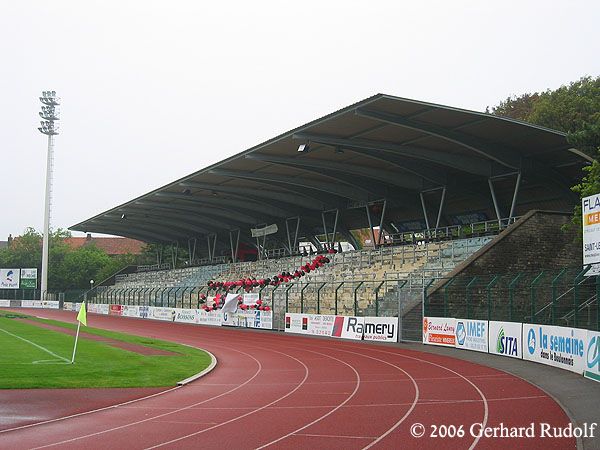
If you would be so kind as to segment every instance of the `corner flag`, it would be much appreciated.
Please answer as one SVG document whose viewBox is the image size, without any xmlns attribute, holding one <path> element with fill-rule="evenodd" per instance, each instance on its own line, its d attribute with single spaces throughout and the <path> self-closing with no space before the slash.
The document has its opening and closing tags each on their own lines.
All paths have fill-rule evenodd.
<svg viewBox="0 0 600 450">
<path fill-rule="evenodd" d="M 85 302 L 86 301 L 82 302 L 79 312 L 77 316 L 77 321 L 78 321 L 85 326 L 87 326 L 86 313 L 86 309 Z"/>
<path fill-rule="evenodd" d="M 77 328 L 74 346 L 71 362 L 72 365 L 74 363 L 77 345 L 80 327 L 82 325 L 87 326 L 86 309 L 85 301 L 81 303 L 81 304 L 79 312 L 77 316 L 78 325 Z"/>
</svg>

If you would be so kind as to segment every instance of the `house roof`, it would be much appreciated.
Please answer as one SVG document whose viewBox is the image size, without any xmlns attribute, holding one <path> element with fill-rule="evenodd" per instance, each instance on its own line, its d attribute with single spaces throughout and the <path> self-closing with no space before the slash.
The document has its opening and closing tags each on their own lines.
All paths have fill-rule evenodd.
<svg viewBox="0 0 600 450">
<path fill-rule="evenodd" d="M 73 249 L 79 248 L 88 244 L 93 244 L 100 249 L 105 251 L 109 255 L 140 254 L 143 248 L 146 244 L 141 241 L 133 239 L 120 237 L 93 237 L 89 238 L 85 237 L 69 237 L 63 241 Z"/>
</svg>

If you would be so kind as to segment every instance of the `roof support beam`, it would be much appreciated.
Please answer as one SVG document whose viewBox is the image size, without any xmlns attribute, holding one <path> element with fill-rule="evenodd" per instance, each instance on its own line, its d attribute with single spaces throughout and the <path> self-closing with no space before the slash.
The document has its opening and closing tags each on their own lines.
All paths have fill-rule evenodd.
<svg viewBox="0 0 600 450">
<path fill-rule="evenodd" d="M 295 211 L 275 206 L 271 204 L 248 201 L 242 201 L 225 197 L 213 198 L 201 198 L 191 195 L 187 195 L 168 192 L 159 192 L 155 194 L 158 197 L 162 197 L 176 199 L 186 202 L 198 204 L 211 205 L 225 209 L 229 209 L 236 212 L 243 211 L 251 214 L 261 213 L 265 216 L 276 217 L 285 217 L 294 214 Z"/>
<path fill-rule="evenodd" d="M 422 178 L 410 173 L 405 174 L 400 178 L 397 173 L 353 164 L 346 164 L 337 162 L 297 157 L 293 158 L 289 157 L 280 157 L 268 155 L 254 154 L 246 155 L 247 159 L 262 161 L 287 166 L 296 166 L 309 169 L 312 168 L 323 169 L 329 171 L 336 171 L 377 180 L 396 186 L 407 189 L 418 190 L 423 189 L 424 180 Z"/>
<path fill-rule="evenodd" d="M 144 222 L 168 225 L 181 228 L 185 227 L 185 228 L 202 234 L 211 233 L 216 229 L 227 229 L 231 226 L 231 222 L 224 222 L 199 215 L 193 214 L 186 214 L 183 218 L 181 214 L 155 211 L 143 211 L 145 212 L 133 213 L 128 213 L 127 216 L 135 217 L 139 220 Z M 176 220 L 168 220 L 168 218 L 174 219 Z M 199 223 L 201 226 L 194 225 Z"/>
<path fill-rule="evenodd" d="M 189 181 L 179 183 L 183 187 L 209 190 L 215 192 L 222 192 L 232 194 L 246 198 L 249 196 L 253 198 L 276 200 L 280 202 L 288 203 L 308 209 L 315 209 L 320 210 L 324 208 L 325 204 L 319 199 L 312 198 L 308 196 L 301 194 L 285 192 L 276 192 L 260 189 L 256 189 L 244 187 L 239 187 L 218 185 Z"/>
<path fill-rule="evenodd" d="M 186 221 L 178 221 L 165 219 L 163 215 L 159 215 L 147 213 L 142 214 L 126 213 L 127 219 L 124 223 L 137 222 L 147 224 L 167 225 L 171 227 L 203 234 L 211 232 L 209 229 L 191 224 Z M 119 216 L 110 214 L 103 216 L 118 223 L 119 221 Z"/>
<path fill-rule="evenodd" d="M 421 148 L 365 139 L 347 139 L 330 136 L 306 133 L 295 133 L 293 138 L 352 149 L 364 149 L 385 152 L 389 152 L 398 156 L 403 156 L 415 159 L 418 159 L 448 166 L 458 170 L 486 177 L 491 174 L 492 166 L 491 162 L 482 158 L 463 155 L 458 155 L 446 152 Z"/>
<path fill-rule="evenodd" d="M 112 228 L 130 228 L 133 230 L 140 230 L 144 231 L 164 233 L 164 236 L 172 237 L 166 240 L 172 241 L 176 240 L 176 237 L 181 238 L 185 237 L 186 239 L 191 237 L 189 231 L 179 226 L 175 227 L 171 226 L 164 226 L 157 222 L 152 222 L 148 223 L 147 221 L 142 222 L 135 220 L 122 220 L 106 218 L 98 218 L 93 221 L 102 226 L 105 225 Z"/>
<path fill-rule="evenodd" d="M 434 185 L 444 185 L 447 183 L 446 178 L 446 174 L 441 174 L 412 161 L 407 158 L 394 155 L 390 152 L 384 152 L 364 149 L 348 148 L 347 151 L 375 160 L 388 164 L 428 181 Z"/>
<path fill-rule="evenodd" d="M 114 234 L 120 236 L 129 237 L 147 242 L 158 242 L 162 243 L 171 242 L 172 239 L 164 235 L 136 229 L 134 230 L 130 228 L 114 227 L 107 225 L 99 224 L 95 225 L 88 223 L 85 229 L 80 231 L 93 232 L 108 234 Z"/>
<path fill-rule="evenodd" d="M 136 207 L 151 208 L 151 211 L 158 210 L 181 212 L 186 214 L 193 213 L 201 214 L 208 217 L 225 218 L 230 218 L 232 214 L 228 210 L 216 208 L 212 209 L 195 206 L 193 207 L 186 207 L 180 204 L 171 202 L 169 203 L 155 201 L 145 200 L 136 202 L 132 205 L 130 205 L 126 208 Z M 261 219 L 245 214 L 235 218 L 243 223 L 252 224 L 258 223 Z M 125 207 L 119 210 L 127 212 Z"/>
<path fill-rule="evenodd" d="M 355 113 L 359 116 L 422 132 L 445 140 L 459 145 L 502 165 L 517 170 L 520 166 L 520 156 L 515 152 L 506 148 L 499 148 L 484 142 L 477 138 L 457 131 L 447 129 L 427 123 L 409 119 L 401 116 L 380 111 L 369 110 L 357 108 Z"/>
<path fill-rule="evenodd" d="M 315 180 L 268 173 L 252 173 L 233 170 L 214 169 L 209 172 L 217 175 L 227 177 L 232 177 L 250 179 L 265 181 L 272 181 L 280 183 L 289 184 L 318 190 L 350 199 L 367 201 L 370 194 L 362 189 L 347 185 L 329 183 Z M 293 215 L 293 212 L 288 215 Z"/>
</svg>

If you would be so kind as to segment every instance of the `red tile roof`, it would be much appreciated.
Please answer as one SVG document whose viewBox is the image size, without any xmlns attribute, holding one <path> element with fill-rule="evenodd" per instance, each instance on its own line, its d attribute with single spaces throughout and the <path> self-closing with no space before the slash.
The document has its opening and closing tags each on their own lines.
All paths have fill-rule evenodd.
<svg viewBox="0 0 600 450">
<path fill-rule="evenodd" d="M 116 237 L 71 237 L 65 239 L 65 243 L 74 249 L 79 248 L 87 244 L 93 243 L 100 249 L 104 250 L 108 255 L 141 254 L 142 248 L 146 245 L 144 242 L 128 238 Z"/>
</svg>

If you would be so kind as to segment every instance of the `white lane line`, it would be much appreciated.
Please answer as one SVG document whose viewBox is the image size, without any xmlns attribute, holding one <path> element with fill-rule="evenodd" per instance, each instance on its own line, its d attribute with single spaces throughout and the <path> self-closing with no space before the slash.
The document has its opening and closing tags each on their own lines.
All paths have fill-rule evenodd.
<svg viewBox="0 0 600 450">
<path fill-rule="evenodd" d="M 468 383 L 476 390 L 483 401 L 484 405 L 484 416 L 482 424 L 482 429 L 486 427 L 488 419 L 489 413 L 489 407 L 487 398 L 479 388 L 479 387 L 466 377 L 450 368 L 440 364 L 434 363 L 434 362 L 393 352 L 381 350 L 374 348 L 370 349 L 379 353 L 383 353 L 397 356 L 422 362 L 439 367 L 452 373 L 453 373 L 463 379 Z M 475 447 L 480 440 L 481 436 L 477 436 L 469 448 L 471 450 Z"/>
<path fill-rule="evenodd" d="M 359 436 L 354 436 L 336 435 L 332 435 L 312 434 L 308 434 L 298 433 L 297 436 L 315 437 L 326 438 L 357 439 L 367 439 L 369 440 L 376 439 L 375 437 Z"/>
<path fill-rule="evenodd" d="M 302 380 L 293 390 L 271 402 L 261 407 L 254 409 L 249 412 L 226 421 L 214 426 L 165 442 L 146 448 L 148 450 L 171 444 L 200 434 L 211 430 L 230 423 L 250 415 L 267 408 L 276 403 L 286 398 L 300 388 L 304 383 L 308 377 L 309 373 L 309 369 L 303 362 L 292 356 L 275 350 L 269 350 L 288 357 L 300 363 L 305 369 L 305 374 Z"/>
<path fill-rule="evenodd" d="M 480 397 L 476 399 L 462 399 L 448 400 L 426 399 L 420 399 L 416 405 L 458 404 L 467 403 L 484 403 Z M 361 409 L 366 408 L 396 407 L 409 406 L 415 403 L 414 402 L 390 403 L 362 404 L 343 405 L 342 409 L 357 408 Z M 274 410 L 314 409 L 327 409 L 336 407 L 336 405 L 300 405 L 296 406 L 271 406 L 267 409 Z M 217 411 L 240 410 L 254 410 L 260 406 L 236 407 L 208 407 L 198 407 L 190 408 L 190 410 L 201 411 Z M 540 399 L 550 399 L 545 395 L 540 395 L 536 396 L 506 397 L 501 398 L 487 399 L 488 403 L 507 401 L 520 401 Z M 179 408 L 173 407 L 135 407 L 124 407 L 124 409 L 132 409 L 149 410 L 153 409 L 160 410 L 174 410 Z"/>
<path fill-rule="evenodd" d="M 181 388 L 183 386 L 177 386 L 167 390 L 136 399 L 130 400 L 125 402 L 96 409 L 62 417 L 20 426 L 3 430 L 0 430 L 0 434 L 5 433 L 47 424 L 74 418 L 99 412 L 114 408 L 121 407 L 133 403 L 138 402 L 162 395 Z"/>
<path fill-rule="evenodd" d="M 268 443 L 256 448 L 256 450 L 259 450 L 276 443 L 307 428 L 332 414 L 339 409 L 345 405 L 350 399 L 354 397 L 360 386 L 361 380 L 360 375 L 353 366 L 341 360 L 326 354 L 303 349 L 309 352 L 319 354 L 342 363 L 347 366 L 355 372 L 356 378 L 356 385 L 354 390 L 350 396 L 349 396 L 341 403 L 336 407 L 325 414 L 316 419 L 300 428 L 281 437 Z"/>
<path fill-rule="evenodd" d="M 188 410 L 194 407 L 221 397 L 237 390 L 241 388 L 249 383 L 258 376 L 262 369 L 262 366 L 259 361 L 251 355 L 232 348 L 227 349 L 246 355 L 255 361 L 258 367 L 255 373 L 248 380 L 234 388 L 217 395 L 204 400 L 179 409 L 141 420 L 110 428 L 100 431 L 57 442 L 52 443 L 34 448 L 34 450 L 72 442 L 82 439 L 99 435 L 122 429 L 150 421 L 183 411 Z"/>
<path fill-rule="evenodd" d="M 413 401 L 410 407 L 402 417 L 385 432 L 378 437 L 372 442 L 364 448 L 366 449 L 371 447 L 379 442 L 387 436 L 403 422 L 412 412 L 416 406 L 419 400 L 420 392 L 418 385 L 416 381 L 407 371 L 396 365 L 387 361 L 357 352 L 353 352 L 346 350 L 336 349 L 339 351 L 345 352 L 365 357 L 374 360 L 385 363 L 385 364 L 395 368 L 403 373 L 412 381 L 415 392 Z"/>
<path fill-rule="evenodd" d="M 11 336 L 27 343 L 49 354 L 70 364 L 72 362 L 71 361 L 61 356 L 54 353 L 48 349 L 31 341 L 10 332 L 1 328 L 0 327 L 0 331 L 1 331 Z"/>
</svg>

